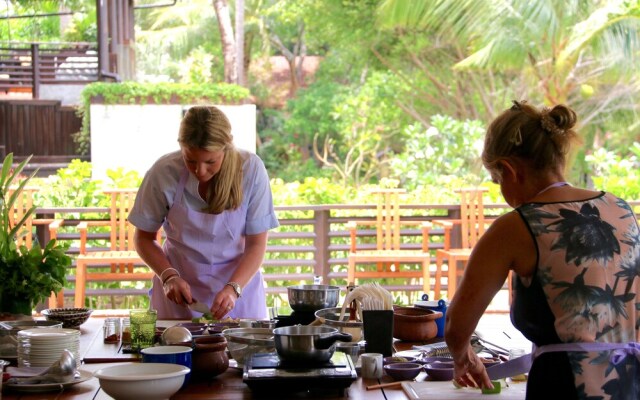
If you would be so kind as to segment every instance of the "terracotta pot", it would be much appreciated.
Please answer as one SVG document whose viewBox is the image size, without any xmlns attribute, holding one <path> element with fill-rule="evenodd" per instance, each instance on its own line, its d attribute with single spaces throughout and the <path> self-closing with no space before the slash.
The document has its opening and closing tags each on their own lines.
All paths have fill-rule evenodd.
<svg viewBox="0 0 640 400">
<path fill-rule="evenodd" d="M 436 337 L 438 329 L 435 320 L 442 317 L 442 313 L 437 311 L 412 307 L 394 306 L 393 337 L 405 341 L 409 341 L 418 342 L 428 340 Z"/>
<path fill-rule="evenodd" d="M 209 336 L 198 337 L 194 339 L 194 348 L 192 360 L 192 372 L 195 377 L 200 378 L 212 378 L 226 371 L 229 366 L 229 360 L 226 353 L 227 341 L 222 335 L 211 335 Z"/>
</svg>

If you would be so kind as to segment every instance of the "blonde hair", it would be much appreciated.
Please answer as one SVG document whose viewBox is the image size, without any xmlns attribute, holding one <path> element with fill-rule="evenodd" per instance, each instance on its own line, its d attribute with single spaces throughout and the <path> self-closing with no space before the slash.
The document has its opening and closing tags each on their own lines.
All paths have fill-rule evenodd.
<svg viewBox="0 0 640 400">
<path fill-rule="evenodd" d="M 233 144 L 233 137 L 231 133 L 231 125 L 227 117 L 218 108 L 211 106 L 194 106 L 189 109 L 184 116 L 180 125 L 178 141 L 182 147 L 212 151 L 224 151 L 224 158 L 220 170 L 209 182 L 207 193 L 207 199 L 208 205 L 204 211 L 215 214 L 219 214 L 224 211 L 237 209 L 242 204 L 242 180 L 243 176 L 241 155 Z"/>
<path fill-rule="evenodd" d="M 498 161 L 511 158 L 517 158 L 527 163 L 535 171 L 555 170 L 564 168 L 571 145 L 580 140 L 574 129 L 577 122 L 577 115 L 572 109 L 564 105 L 557 105 L 552 108 L 545 108 L 539 109 L 526 103 L 514 101 L 514 105 L 492 121 L 487 131 L 482 156 L 482 162 L 487 170 L 502 173 Z"/>
</svg>

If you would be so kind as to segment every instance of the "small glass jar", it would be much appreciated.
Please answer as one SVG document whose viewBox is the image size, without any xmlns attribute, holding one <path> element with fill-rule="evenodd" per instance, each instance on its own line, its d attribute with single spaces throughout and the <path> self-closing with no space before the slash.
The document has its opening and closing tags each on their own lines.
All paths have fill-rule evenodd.
<svg viewBox="0 0 640 400">
<path fill-rule="evenodd" d="M 106 318 L 104 322 L 103 329 L 103 333 L 104 343 L 111 343 L 116 344 L 120 342 L 121 335 L 120 318 Z"/>
<path fill-rule="evenodd" d="M 123 344 L 130 344 L 131 342 L 131 332 L 130 319 L 128 318 L 122 318 L 121 325 L 121 339 Z"/>
<path fill-rule="evenodd" d="M 524 356 L 526 353 L 524 349 L 520 348 L 514 348 L 509 350 L 509 358 L 510 360 L 518 358 Z M 526 374 L 517 374 L 519 375 L 512 376 L 511 379 L 513 381 L 524 381 L 528 380 Z"/>
</svg>

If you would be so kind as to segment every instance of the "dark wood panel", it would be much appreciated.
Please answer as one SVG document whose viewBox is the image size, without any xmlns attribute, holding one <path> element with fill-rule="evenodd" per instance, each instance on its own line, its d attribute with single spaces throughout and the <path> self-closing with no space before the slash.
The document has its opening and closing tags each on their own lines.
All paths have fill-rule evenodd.
<svg viewBox="0 0 640 400">
<path fill-rule="evenodd" d="M 4 153 L 13 152 L 16 157 L 22 157 L 30 155 L 37 157 L 66 157 L 77 156 L 73 139 L 73 135 L 81 129 L 81 119 L 77 116 L 75 107 L 61 106 L 60 101 L 26 101 L 22 100 L 18 101 L 9 100 L 0 102 L 0 146 L 4 146 Z"/>
</svg>

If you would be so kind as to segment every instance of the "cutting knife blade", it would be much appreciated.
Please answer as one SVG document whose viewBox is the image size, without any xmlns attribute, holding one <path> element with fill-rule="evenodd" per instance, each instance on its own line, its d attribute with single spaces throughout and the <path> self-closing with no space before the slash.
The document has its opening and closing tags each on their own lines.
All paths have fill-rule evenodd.
<svg viewBox="0 0 640 400">
<path fill-rule="evenodd" d="M 194 301 L 193 303 L 188 306 L 191 310 L 205 314 L 210 314 L 211 312 L 209 307 L 205 304 L 198 301 Z"/>
<path fill-rule="evenodd" d="M 511 360 L 492 366 L 486 369 L 488 375 L 491 380 L 496 380 L 514 376 L 526 373 L 530 370 L 532 361 L 531 354 L 527 354 L 527 355 Z"/>
</svg>

